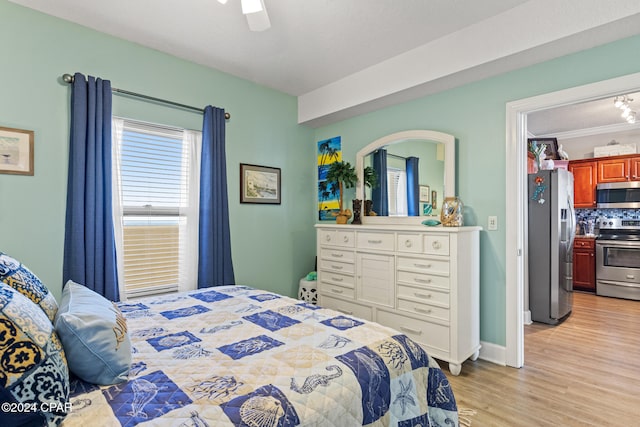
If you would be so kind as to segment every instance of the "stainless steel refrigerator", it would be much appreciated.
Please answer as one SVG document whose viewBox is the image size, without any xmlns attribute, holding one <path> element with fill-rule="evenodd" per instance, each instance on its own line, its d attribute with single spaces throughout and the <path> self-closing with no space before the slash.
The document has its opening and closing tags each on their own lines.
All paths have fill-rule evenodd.
<svg viewBox="0 0 640 427">
<path fill-rule="evenodd" d="M 529 305 L 532 320 L 554 325 L 566 319 L 571 313 L 573 301 L 572 271 L 573 263 L 573 243 L 575 235 L 576 221 L 573 203 L 573 192 L 574 186 L 572 173 L 564 169 L 542 170 L 537 173 L 528 175 L 528 241 Z"/>
</svg>

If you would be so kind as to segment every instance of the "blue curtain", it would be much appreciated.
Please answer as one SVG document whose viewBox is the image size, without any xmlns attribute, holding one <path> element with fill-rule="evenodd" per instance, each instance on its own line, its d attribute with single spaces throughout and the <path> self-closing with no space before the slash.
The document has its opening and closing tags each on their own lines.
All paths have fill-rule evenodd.
<svg viewBox="0 0 640 427">
<path fill-rule="evenodd" d="M 419 188 L 419 158 L 415 157 L 408 157 L 406 160 L 407 190 L 408 216 L 420 216 Z"/>
<path fill-rule="evenodd" d="M 207 106 L 204 111 L 202 145 L 200 189 L 199 232 L 198 288 L 235 284 L 234 273 L 231 255 L 231 246 L 226 171 L 225 138 L 225 124 L 224 109 Z"/>
<path fill-rule="evenodd" d="M 388 196 L 387 173 L 387 152 L 383 149 L 378 149 L 373 156 L 373 166 L 377 179 L 377 186 L 372 190 L 373 208 L 377 215 L 388 216 Z"/>
<path fill-rule="evenodd" d="M 119 300 L 112 208 L 112 186 L 111 127 L 112 97 L 111 85 L 109 81 L 76 73 L 72 84 L 70 140 L 63 271 L 64 284 L 68 279 L 82 284 L 113 301 Z"/>
</svg>

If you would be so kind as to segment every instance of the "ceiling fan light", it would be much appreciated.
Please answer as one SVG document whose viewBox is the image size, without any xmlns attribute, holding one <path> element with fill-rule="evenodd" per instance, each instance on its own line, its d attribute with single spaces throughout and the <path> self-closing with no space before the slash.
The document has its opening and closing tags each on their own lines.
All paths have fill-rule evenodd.
<svg viewBox="0 0 640 427">
<path fill-rule="evenodd" d="M 246 15 L 255 13 L 265 11 L 264 4 L 262 0 L 241 0 L 242 13 Z"/>
</svg>

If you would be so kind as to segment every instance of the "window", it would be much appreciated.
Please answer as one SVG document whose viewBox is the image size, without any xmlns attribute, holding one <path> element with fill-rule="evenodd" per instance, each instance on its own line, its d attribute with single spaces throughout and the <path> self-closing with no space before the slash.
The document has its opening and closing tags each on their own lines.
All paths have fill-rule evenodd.
<svg viewBox="0 0 640 427">
<path fill-rule="evenodd" d="M 407 191 L 407 178 L 405 170 L 389 167 L 387 168 L 388 198 L 388 202 L 389 216 L 408 216 Z"/>
<path fill-rule="evenodd" d="M 196 288 L 198 237 L 199 163 L 201 136 L 198 132 L 139 122 L 127 119 L 113 118 L 113 143 L 114 217 L 121 296 L 130 297 Z"/>
</svg>

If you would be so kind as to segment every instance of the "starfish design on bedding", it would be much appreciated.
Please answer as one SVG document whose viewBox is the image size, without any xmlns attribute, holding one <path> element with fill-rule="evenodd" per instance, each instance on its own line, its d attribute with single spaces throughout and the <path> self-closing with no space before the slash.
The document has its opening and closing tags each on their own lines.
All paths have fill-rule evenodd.
<svg viewBox="0 0 640 427">
<path fill-rule="evenodd" d="M 410 379 L 406 385 L 401 380 L 399 381 L 401 390 L 396 397 L 393 403 L 394 405 L 400 403 L 402 410 L 402 415 L 405 415 L 407 405 L 410 404 L 416 406 L 415 400 L 411 394 L 412 382 Z"/>
</svg>

